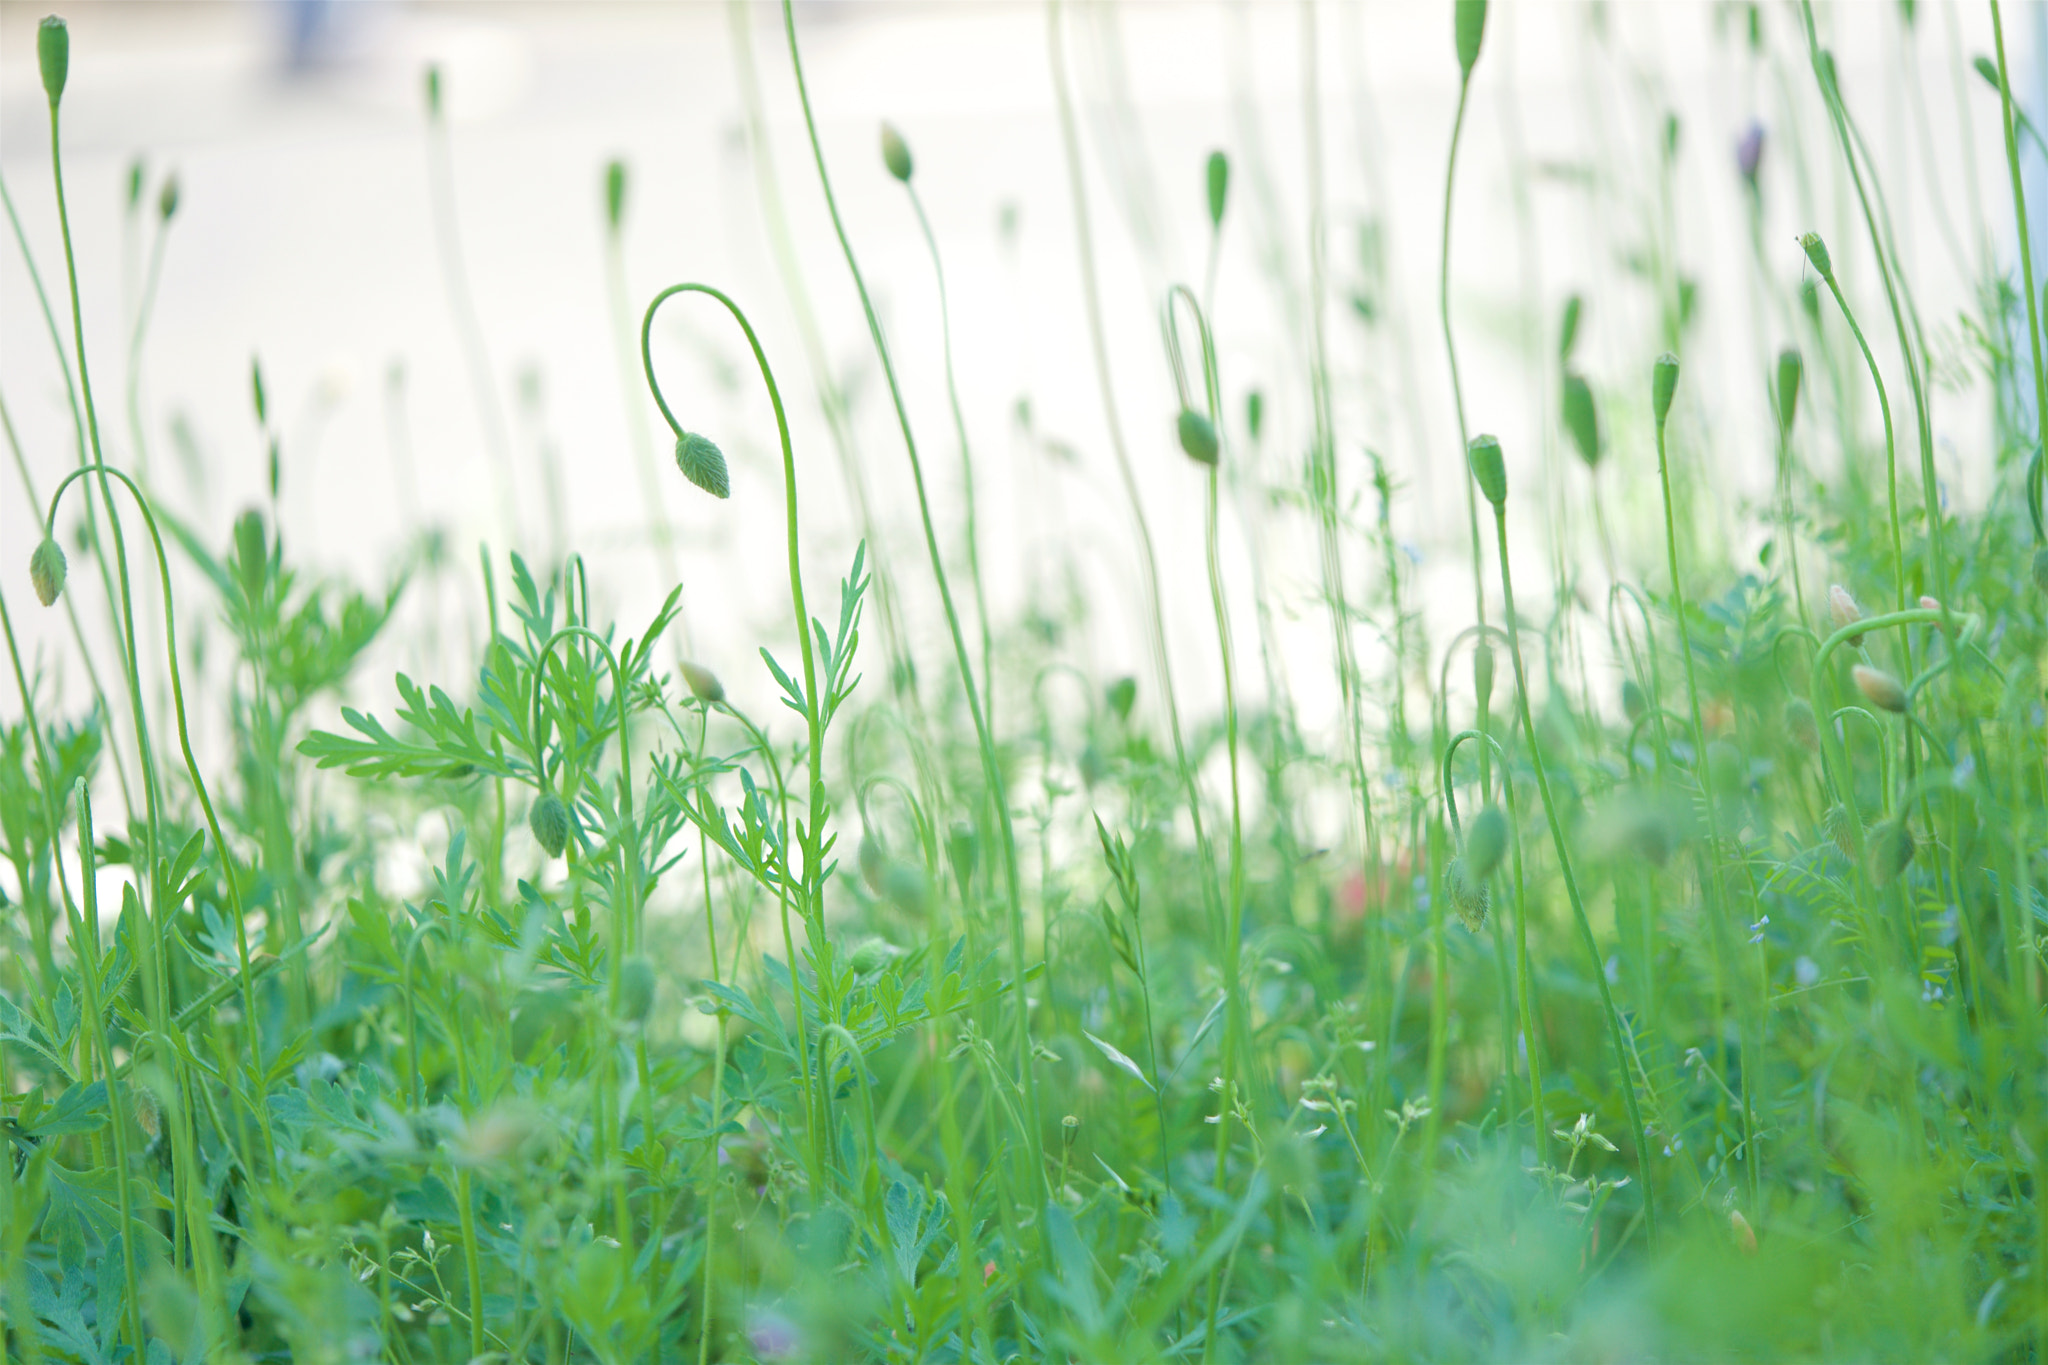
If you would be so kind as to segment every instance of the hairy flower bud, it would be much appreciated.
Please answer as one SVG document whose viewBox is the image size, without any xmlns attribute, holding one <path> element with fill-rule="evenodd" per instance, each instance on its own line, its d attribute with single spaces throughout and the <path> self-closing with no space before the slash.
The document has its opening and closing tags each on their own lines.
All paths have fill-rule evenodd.
<svg viewBox="0 0 2048 1365">
<path fill-rule="evenodd" d="M 907 184 L 912 178 L 914 167 L 913 158 L 901 133 L 892 125 L 885 122 L 881 129 L 881 145 L 883 160 L 889 174 L 899 181 Z"/>
<path fill-rule="evenodd" d="M 65 586 L 68 569 L 65 553 L 54 538 L 45 536 L 32 552 L 30 560 L 30 577 L 38 600 L 46 607 L 53 605 Z"/>
<path fill-rule="evenodd" d="M 717 498 L 724 499 L 730 496 L 729 477 L 725 458 L 717 445 L 707 438 L 695 433 L 683 433 L 676 442 L 676 461 L 679 469 L 692 483 Z"/>
<path fill-rule="evenodd" d="M 1879 885 L 1888 885 L 1903 874 L 1916 855 L 1916 843 L 1904 819 L 1897 817 L 1884 821 L 1873 829 L 1869 845 L 1872 877 Z"/>
<path fill-rule="evenodd" d="M 1680 367 L 1678 359 L 1673 353 L 1665 352 L 1656 359 L 1653 369 L 1653 413 L 1657 426 L 1661 429 L 1667 420 L 1677 385 Z"/>
<path fill-rule="evenodd" d="M 1836 584 L 1830 586 L 1828 596 L 1830 620 L 1837 631 L 1862 620 L 1864 614 L 1860 606 L 1844 586 Z M 1861 632 L 1847 636 L 1847 642 L 1853 647 L 1861 647 L 1866 636 Z"/>
<path fill-rule="evenodd" d="M 1898 678 L 1888 672 L 1860 663 L 1853 666 L 1851 672 L 1854 685 L 1870 703 L 1880 709 L 1901 715 L 1907 710 L 1908 700 L 1905 690 Z"/>
<path fill-rule="evenodd" d="M 1497 509 L 1504 505 L 1507 493 L 1505 468 L 1499 441 L 1491 435 L 1482 434 L 1471 439 L 1468 448 L 1468 461 L 1474 478 L 1487 500 Z"/>
<path fill-rule="evenodd" d="M 1499 866 L 1509 846 L 1510 830 L 1506 817 L 1497 806 L 1487 805 L 1475 816 L 1466 832 L 1464 851 L 1468 868 L 1474 877 L 1483 883 Z"/>
<path fill-rule="evenodd" d="M 1177 434 L 1181 448 L 1190 458 L 1203 465 L 1212 467 L 1217 464 L 1219 453 L 1217 434 L 1213 425 L 1205 415 L 1188 408 L 1182 408 L 1177 419 Z"/>
<path fill-rule="evenodd" d="M 1824 280 L 1831 280 L 1833 276 L 1831 258 L 1828 248 L 1818 233 L 1809 232 L 1800 237 L 1800 244 L 1816 273 Z"/>
<path fill-rule="evenodd" d="M 692 695 L 699 700 L 712 704 L 722 703 L 726 696 L 721 681 L 708 669 L 694 662 L 684 661 L 679 664 L 679 670 Z"/>
<path fill-rule="evenodd" d="M 571 814 L 563 799 L 552 791 L 546 791 L 536 800 L 529 813 L 529 828 L 536 840 L 550 858 L 561 857 L 566 847 L 571 833 Z"/>
<path fill-rule="evenodd" d="M 37 37 L 37 51 L 42 82 L 49 104 L 54 107 L 59 103 L 68 78 L 69 44 L 68 26 L 63 18 L 53 15 L 44 18 L 40 24 Z"/>
<path fill-rule="evenodd" d="M 1456 856 L 1446 866 L 1443 880 L 1444 889 L 1452 907 L 1471 933 L 1478 934 L 1484 927 L 1490 906 L 1490 896 L 1483 879 L 1476 877 L 1464 856 Z"/>
</svg>

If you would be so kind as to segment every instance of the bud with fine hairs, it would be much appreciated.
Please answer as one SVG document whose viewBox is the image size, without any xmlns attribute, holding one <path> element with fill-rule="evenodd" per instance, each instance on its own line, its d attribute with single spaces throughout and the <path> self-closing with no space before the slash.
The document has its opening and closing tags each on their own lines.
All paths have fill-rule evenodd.
<svg viewBox="0 0 2048 1365">
<path fill-rule="evenodd" d="M 46 535 L 32 552 L 30 559 L 30 578 L 37 597 L 44 607 L 53 605 L 65 586 L 68 569 L 65 553 L 54 538 Z"/>
<path fill-rule="evenodd" d="M 536 801 L 529 812 L 529 828 L 536 840 L 551 859 L 561 857 L 567 846 L 571 830 L 571 813 L 560 796 L 551 791 L 546 791 Z"/>
<path fill-rule="evenodd" d="M 726 694 L 721 682 L 711 670 L 695 662 L 683 661 L 679 665 L 679 670 L 687 687 L 695 698 L 709 704 L 716 705 L 725 701 Z"/>
<path fill-rule="evenodd" d="M 1908 696 L 1898 677 L 1888 672 L 1860 663 L 1851 668 L 1852 679 L 1859 692 L 1875 707 L 1894 714 L 1904 714 L 1908 709 Z"/>
<path fill-rule="evenodd" d="M 730 497 L 729 475 L 725 458 L 717 445 L 703 435 L 685 432 L 676 442 L 676 462 L 679 469 L 692 483 L 720 500 Z"/>
<path fill-rule="evenodd" d="M 1509 846 L 1510 830 L 1506 816 L 1497 806 L 1489 804 L 1476 815 L 1466 833 L 1464 851 L 1468 867 L 1473 876 L 1483 883 L 1500 865 Z"/>
<path fill-rule="evenodd" d="M 881 147 L 884 164 L 890 175 L 899 181 L 906 184 L 911 180 L 914 169 L 913 159 L 905 139 L 893 125 L 885 122 L 881 129 Z"/>
<path fill-rule="evenodd" d="M 1461 854 L 1452 858 L 1445 868 L 1443 883 L 1453 909 L 1470 932 L 1477 934 L 1484 928 L 1490 906 L 1490 895 L 1483 879 L 1475 876 L 1466 858 Z"/>
<path fill-rule="evenodd" d="M 1800 245 L 1817 274 L 1824 280 L 1832 280 L 1833 274 L 1830 253 L 1824 241 L 1817 233 L 1809 232 L 1800 237 Z"/>
<path fill-rule="evenodd" d="M 1848 590 L 1840 584 L 1830 585 L 1828 596 L 1830 621 L 1837 631 L 1863 620 L 1864 614 L 1860 606 Z M 1847 636 L 1847 643 L 1854 647 L 1862 647 L 1866 634 L 1859 632 Z"/>
</svg>

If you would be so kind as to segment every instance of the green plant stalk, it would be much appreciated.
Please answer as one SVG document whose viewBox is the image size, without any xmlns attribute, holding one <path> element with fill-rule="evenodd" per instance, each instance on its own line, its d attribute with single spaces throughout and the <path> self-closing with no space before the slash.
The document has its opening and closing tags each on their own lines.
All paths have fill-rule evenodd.
<svg viewBox="0 0 2048 1365">
<path fill-rule="evenodd" d="M 711 1136 L 707 1152 L 709 1172 L 705 1192 L 705 1234 L 699 1315 L 701 1323 L 697 1365 L 708 1365 L 712 1327 L 717 1222 L 718 1158 L 723 1122 L 723 1088 L 727 1013 L 722 1007 L 717 1011 L 712 1093 Z M 705 903 L 706 933 L 713 981 L 722 981 L 715 920 L 707 835 L 699 830 L 699 848 Z M 704 722 L 708 729 L 708 712 Z"/>
<path fill-rule="evenodd" d="M 1898 493 L 1893 420 L 1886 390 L 1875 357 L 1842 292 L 1833 272 L 1829 271 L 1823 277 L 1857 343 L 1877 392 L 1885 429 L 1889 520 L 1894 563 L 1895 606 L 1903 610 L 1907 599 L 1903 545 L 1898 508 Z"/>
<path fill-rule="evenodd" d="M 912 205 L 932 261 L 938 290 L 948 397 L 960 450 L 965 518 L 965 533 L 970 571 L 980 628 L 982 663 L 982 705 L 990 732 L 995 732 L 994 684 L 991 620 L 985 591 L 977 517 L 974 464 L 956 381 L 947 289 L 939 249 L 920 196 L 911 180 L 902 182 Z"/>
<path fill-rule="evenodd" d="M 800 914 L 822 936 L 823 912 L 822 822 L 825 811 L 825 792 L 822 772 L 823 734 L 815 656 L 801 573 L 798 488 L 792 445 L 784 403 L 761 344 L 744 311 L 726 293 L 706 284 L 688 282 L 667 287 L 655 296 L 645 311 L 641 332 L 642 361 L 652 396 L 678 439 L 684 432 L 664 398 L 654 374 L 651 353 L 651 329 L 656 310 L 667 298 L 684 293 L 702 293 L 722 305 L 740 327 L 758 364 L 774 410 L 784 474 L 787 573 L 795 624 L 800 644 L 806 704 L 808 783 L 807 793 L 808 819 L 800 828 L 803 863 Z M 808 1030 L 803 1008 L 803 989 L 793 944 L 788 947 L 790 976 L 808 1111 L 816 1107 L 810 1077 Z M 825 1165 L 824 1132 L 813 1129 L 813 1190 L 822 1196 Z M 789 938 L 785 906 L 784 935 Z M 822 1081 L 822 1051 L 819 1062 Z"/>
<path fill-rule="evenodd" d="M 60 835 L 62 824 L 57 800 L 50 788 L 57 772 L 50 759 L 33 692 L 22 663 L 4 593 L 0 591 L 0 631 L 4 631 L 16 684 L 22 705 L 22 716 L 31 736 L 39 771 L 38 788 L 53 841 Z M 34 948 L 45 997 L 56 1000 L 62 982 L 52 952 L 54 910 L 45 902 L 43 922 L 37 929 Z M 84 937 L 76 924 L 76 913 L 62 859 L 52 856 L 51 863 L 56 873 L 67 931 Z M 18 882 L 26 899 L 29 880 L 26 867 L 17 863 Z"/>
<path fill-rule="evenodd" d="M 832 190 L 801 61 L 791 0 L 783 0 L 784 27 L 813 157 L 836 235 L 860 299 L 870 334 L 887 382 L 913 476 L 927 553 L 943 606 L 966 699 L 976 731 L 988 799 L 995 807 L 1001 832 L 1017 1032 L 1018 1066 L 1025 1099 L 1026 1131 L 1033 1205 L 1043 1207 L 1046 1185 L 1038 1086 L 1032 1062 L 1023 907 L 1014 831 L 1006 785 L 971 664 L 934 528 L 922 467 L 893 362 Z"/>
<path fill-rule="evenodd" d="M 142 412 L 142 368 L 143 348 L 160 284 L 169 220 L 160 218 L 158 231 L 153 238 L 143 291 L 137 311 L 128 354 L 126 406 L 131 439 L 134 444 L 138 477 L 145 484 L 150 482 L 146 435 Z"/>
<path fill-rule="evenodd" d="M 1502 584 L 1505 627 L 1515 674 L 1517 703 L 1541 799 L 1568 896 L 1598 991 L 1614 1051 L 1643 1186 L 1645 1219 L 1651 1244 L 1656 1244 L 1658 1224 L 1653 1195 L 1650 1151 L 1640 1110 L 1629 1048 L 1573 868 L 1569 847 L 1550 786 L 1541 741 L 1533 721 L 1512 590 L 1504 503 L 1494 504 L 1497 552 Z"/>
<path fill-rule="evenodd" d="M 1451 318 L 1449 298 L 1451 267 L 1452 213 L 1456 166 L 1469 99 L 1470 77 L 1468 72 L 1461 80 L 1446 168 L 1440 247 L 1439 309 L 1458 425 L 1461 452 L 1469 446 L 1470 437 Z M 1476 493 L 1471 479 L 1461 479 L 1465 490 L 1474 581 L 1475 620 L 1483 627 L 1487 622 L 1482 550 Z M 1487 751 L 1482 747 L 1482 784 L 1486 782 Z M 1482 734 L 1488 730 L 1482 713 Z"/>
</svg>

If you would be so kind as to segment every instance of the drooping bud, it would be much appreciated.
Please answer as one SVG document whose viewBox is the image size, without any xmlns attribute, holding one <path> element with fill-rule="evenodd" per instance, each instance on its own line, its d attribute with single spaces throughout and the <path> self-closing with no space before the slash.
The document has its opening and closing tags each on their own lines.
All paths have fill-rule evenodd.
<svg viewBox="0 0 2048 1365">
<path fill-rule="evenodd" d="M 618 1016 L 625 1022 L 636 1025 L 643 1024 L 651 1010 L 657 983 L 655 970 L 650 960 L 642 954 L 632 954 L 619 964 L 618 993 Z"/>
<path fill-rule="evenodd" d="M 1823 833 L 1831 840 L 1845 857 L 1853 856 L 1853 832 L 1848 811 L 1844 805 L 1838 803 L 1830 807 L 1823 815 L 1822 826 Z"/>
<path fill-rule="evenodd" d="M 699 700 L 714 705 L 724 702 L 726 695 L 721 682 L 709 669 L 692 662 L 684 661 L 679 664 L 679 671 L 693 696 Z"/>
<path fill-rule="evenodd" d="M 1780 353 L 1777 363 L 1776 404 L 1781 433 L 1788 436 L 1794 426 L 1803 371 L 1803 361 L 1798 349 L 1788 347 Z"/>
<path fill-rule="evenodd" d="M 54 15 L 43 18 L 40 24 L 37 37 L 37 50 L 42 82 L 49 103 L 53 108 L 60 102 L 68 77 L 69 43 L 68 26 L 63 18 Z"/>
<path fill-rule="evenodd" d="M 1830 620 L 1837 631 L 1863 620 L 1863 611 L 1848 590 L 1840 584 L 1830 585 L 1828 596 Z M 1866 636 L 1861 632 L 1847 636 L 1847 642 L 1853 647 L 1861 647 Z"/>
<path fill-rule="evenodd" d="M 1488 641 L 1482 637 L 1474 648 L 1472 668 L 1475 693 L 1478 709 L 1483 713 L 1489 708 L 1495 678 L 1495 664 L 1494 653 Z"/>
<path fill-rule="evenodd" d="M 1469 81 L 1481 51 L 1487 8 L 1487 0 L 1457 0 L 1455 11 L 1455 38 L 1462 79 Z"/>
<path fill-rule="evenodd" d="M 1185 454 L 1198 463 L 1212 467 L 1218 463 L 1219 449 L 1217 434 L 1213 425 L 1206 416 L 1189 408 L 1183 408 L 1178 415 L 1177 432 L 1179 443 Z"/>
<path fill-rule="evenodd" d="M 725 458 L 718 446 L 707 438 L 695 433 L 683 433 L 676 442 L 676 462 L 680 471 L 695 485 L 717 498 L 724 499 L 730 496 L 729 477 Z"/>
<path fill-rule="evenodd" d="M 1873 705 L 1882 710 L 1902 715 L 1908 708 L 1908 697 L 1899 679 L 1891 673 L 1860 663 L 1852 667 L 1852 680 L 1859 691 Z"/>
<path fill-rule="evenodd" d="M 1121 721 L 1128 721 L 1134 704 L 1137 685 L 1134 677 L 1126 676 L 1114 679 L 1105 690 L 1105 698 L 1109 706 Z"/>
<path fill-rule="evenodd" d="M 1495 805 L 1486 805 L 1474 818 L 1466 834 L 1464 852 L 1468 869 L 1482 884 L 1499 866 L 1509 846 L 1510 831 L 1506 815 Z"/>
<path fill-rule="evenodd" d="M 158 209 L 161 222 L 168 222 L 176 214 L 180 201 L 180 184 L 176 174 L 168 175 L 160 189 L 158 200 Z"/>
<path fill-rule="evenodd" d="M 1485 497 L 1497 509 L 1504 506 L 1507 490 L 1504 462 L 1499 441 L 1493 436 L 1483 434 L 1472 438 L 1468 447 L 1468 460 L 1474 478 Z"/>
<path fill-rule="evenodd" d="M 1747 127 L 1738 142 L 1736 150 L 1737 168 L 1752 191 L 1757 190 L 1761 161 L 1765 144 L 1765 133 L 1761 122 L 1753 120 Z"/>
<path fill-rule="evenodd" d="M 1905 872 L 1915 856 L 1917 845 L 1904 818 L 1894 817 L 1879 824 L 1872 832 L 1869 848 L 1873 880 L 1882 885 L 1888 885 Z"/>
<path fill-rule="evenodd" d="M 1596 404 L 1590 386 L 1582 376 L 1572 371 L 1564 375 L 1561 399 L 1561 414 L 1563 422 L 1588 469 L 1597 468 L 1602 454 Z"/>
<path fill-rule="evenodd" d="M 612 232 L 617 233 L 622 226 L 627 186 L 627 168 L 623 160 L 613 159 L 608 162 L 605 169 L 604 194 L 607 223 Z"/>
<path fill-rule="evenodd" d="M 1678 358 L 1670 352 L 1665 352 L 1656 359 L 1653 368 L 1653 415 L 1660 430 L 1666 423 L 1677 385 L 1680 367 Z"/>
<path fill-rule="evenodd" d="M 1216 149 L 1209 154 L 1205 167 L 1206 178 L 1207 205 L 1213 231 L 1219 231 L 1226 205 L 1229 177 L 1229 162 L 1225 153 Z"/>
<path fill-rule="evenodd" d="M 894 126 L 885 122 L 881 129 L 881 146 L 884 163 L 890 175 L 899 181 L 907 184 L 912 178 L 914 167 L 913 159 L 904 138 Z"/>
<path fill-rule="evenodd" d="M 64 551 L 54 538 L 46 535 L 32 552 L 30 560 L 30 577 L 38 600 L 46 607 L 53 605 L 64 588 L 68 570 L 67 560 Z"/>
<path fill-rule="evenodd" d="M 1453 909 L 1471 933 L 1478 934 L 1484 927 L 1490 905 L 1490 895 L 1483 880 L 1474 876 L 1464 856 L 1452 857 L 1446 866 L 1444 876 L 1444 889 Z"/>
<path fill-rule="evenodd" d="M 1795 697 L 1788 702 L 1784 711 L 1784 723 L 1788 735 L 1792 740 L 1810 751 L 1818 747 L 1818 735 L 1811 704 L 1806 699 Z"/>
<path fill-rule="evenodd" d="M 928 911 L 931 894 L 930 880 L 923 867 L 915 863 L 892 859 L 884 867 L 882 879 L 882 895 L 895 907 L 906 914 L 921 915 Z"/>
<path fill-rule="evenodd" d="M 1830 252 L 1818 233 L 1808 232 L 1799 239 L 1802 248 L 1817 274 L 1824 280 L 1831 280 L 1833 276 Z"/>
<path fill-rule="evenodd" d="M 571 815 L 566 803 L 553 791 L 545 791 L 534 803 L 529 814 L 529 828 L 538 843 L 550 858 L 562 857 L 570 836 Z"/>
</svg>

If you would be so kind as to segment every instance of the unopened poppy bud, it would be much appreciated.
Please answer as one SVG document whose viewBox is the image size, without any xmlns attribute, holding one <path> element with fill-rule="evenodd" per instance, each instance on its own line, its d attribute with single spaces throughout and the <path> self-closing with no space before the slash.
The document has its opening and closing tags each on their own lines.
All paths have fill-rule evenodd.
<svg viewBox="0 0 2048 1365">
<path fill-rule="evenodd" d="M 1787 732 L 1793 740 L 1809 750 L 1817 746 L 1818 738 L 1812 706 L 1803 698 L 1794 698 L 1785 706 L 1784 719 Z"/>
<path fill-rule="evenodd" d="M 1809 232 L 1800 237 L 1800 244 L 1802 248 L 1817 274 L 1824 280 L 1832 280 L 1832 266 L 1830 253 L 1824 241 L 1817 233 Z"/>
<path fill-rule="evenodd" d="M 618 983 L 618 1014 L 623 1021 L 636 1025 L 644 1022 L 651 1010 L 657 983 L 653 964 L 643 955 L 635 954 L 628 957 L 620 964 Z"/>
<path fill-rule="evenodd" d="M 34 591 L 44 607 L 52 606 L 62 591 L 67 577 L 68 567 L 65 553 L 55 539 L 46 535 L 30 555 L 30 575 Z"/>
<path fill-rule="evenodd" d="M 262 513 L 253 507 L 244 511 L 234 523 L 233 536 L 235 555 L 235 572 L 246 596 L 252 600 L 258 597 L 267 574 L 269 558 L 267 533 Z"/>
<path fill-rule="evenodd" d="M 160 190 L 158 200 L 160 220 L 167 222 L 174 216 L 179 206 L 180 198 L 180 183 L 174 174 L 167 177 Z"/>
<path fill-rule="evenodd" d="M 1647 710 L 1647 699 L 1641 687 L 1632 679 L 1624 679 L 1621 688 L 1621 702 L 1624 715 L 1632 724 L 1641 718 Z"/>
<path fill-rule="evenodd" d="M 707 438 L 695 433 L 683 433 L 676 442 L 676 461 L 679 469 L 692 483 L 717 498 L 724 499 L 730 496 L 729 477 L 725 458 L 717 445 Z"/>
<path fill-rule="evenodd" d="M 1466 834 L 1464 852 L 1469 870 L 1482 884 L 1498 868 L 1508 848 L 1510 832 L 1506 817 L 1497 806 L 1487 805 L 1475 816 Z"/>
<path fill-rule="evenodd" d="M 1109 706 L 1120 720 L 1127 721 L 1133 708 L 1137 686 L 1135 678 L 1126 676 L 1112 681 L 1106 689 L 1105 698 Z"/>
<path fill-rule="evenodd" d="M 2044 547 L 2036 551 L 2032 561 L 2031 572 L 2033 582 L 2038 591 L 2048 595 L 2048 547 Z"/>
<path fill-rule="evenodd" d="M 1481 51 L 1488 0 L 1457 0 L 1455 11 L 1455 36 L 1457 53 L 1463 79 L 1469 80 Z"/>
<path fill-rule="evenodd" d="M 1219 230 L 1226 206 L 1229 177 L 1229 162 L 1225 153 L 1217 149 L 1209 154 L 1205 169 L 1207 205 L 1213 231 Z"/>
<path fill-rule="evenodd" d="M 1653 367 L 1653 412 L 1657 426 L 1661 429 L 1666 422 L 1678 382 L 1680 366 L 1678 359 L 1674 354 L 1666 351 L 1657 358 Z"/>
<path fill-rule="evenodd" d="M 892 124 L 884 123 L 881 130 L 881 145 L 884 164 L 891 176 L 906 184 L 911 180 L 914 168 L 913 158 L 902 135 Z"/>
<path fill-rule="evenodd" d="M 979 846 L 978 837 L 973 826 L 964 821 L 954 821 L 950 828 L 946 845 L 948 857 L 957 879 L 964 885 L 971 883 L 977 869 Z"/>
<path fill-rule="evenodd" d="M 865 975 L 877 971 L 887 964 L 895 955 L 894 947 L 882 939 L 869 939 L 858 945 L 850 955 L 850 964 L 858 974 Z"/>
<path fill-rule="evenodd" d="M 1214 427 L 1207 417 L 1192 409 L 1182 408 L 1177 419 L 1177 434 L 1182 450 L 1192 459 L 1201 464 L 1212 467 L 1217 464 L 1219 453 L 1218 438 Z"/>
<path fill-rule="evenodd" d="M 1483 880 L 1473 875 L 1469 864 L 1463 856 L 1456 856 L 1445 867 L 1444 888 L 1452 907 L 1471 933 L 1477 934 L 1484 928 L 1490 904 L 1490 896 Z"/>
<path fill-rule="evenodd" d="M 1844 805 L 1838 803 L 1830 807 L 1824 814 L 1822 822 L 1822 831 L 1836 846 L 1845 857 L 1853 855 L 1853 832 L 1848 811 Z"/>
<path fill-rule="evenodd" d="M 1495 680 L 1495 662 L 1493 650 L 1488 642 L 1482 637 L 1475 647 L 1473 657 L 1473 679 L 1478 708 L 1483 712 L 1488 708 Z"/>
<path fill-rule="evenodd" d="M 604 191 L 607 222 L 610 229 L 616 233 L 622 225 L 627 185 L 627 171 L 625 163 L 618 159 L 613 159 L 606 164 Z"/>
<path fill-rule="evenodd" d="M 1507 490 L 1504 462 L 1499 441 L 1494 436 L 1482 434 L 1471 439 L 1468 448 L 1468 461 L 1474 478 L 1487 500 L 1496 508 L 1504 506 Z"/>
<path fill-rule="evenodd" d="M 696 663 L 686 661 L 679 663 L 679 670 L 692 695 L 701 701 L 712 704 L 723 703 L 726 695 L 721 682 L 710 670 Z"/>
<path fill-rule="evenodd" d="M 1903 686 L 1897 677 L 1885 671 L 1859 663 L 1852 668 L 1852 679 L 1857 688 L 1870 703 L 1880 709 L 1901 715 L 1908 709 L 1908 698 Z"/>
<path fill-rule="evenodd" d="M 529 828 L 538 843 L 550 858 L 561 857 L 570 837 L 571 818 L 569 809 L 560 796 L 548 790 L 534 802 L 529 814 Z"/>
<path fill-rule="evenodd" d="M 1580 374 L 1568 372 L 1564 375 L 1561 402 L 1561 414 L 1563 422 L 1582 458 L 1589 468 L 1597 468 L 1602 454 L 1596 404 L 1590 386 Z"/>
<path fill-rule="evenodd" d="M 898 909 L 908 914 L 922 914 L 928 909 L 931 892 L 930 880 L 922 867 L 916 864 L 892 859 L 885 866 L 882 877 L 882 894 Z"/>
<path fill-rule="evenodd" d="M 1837 584 L 1830 586 L 1828 597 L 1830 618 L 1835 628 L 1839 631 L 1863 619 L 1863 612 L 1860 606 L 1844 586 Z M 1860 647 L 1864 641 L 1865 635 L 1861 632 L 1847 636 L 1847 642 L 1853 647 Z"/>
<path fill-rule="evenodd" d="M 1916 855 L 1916 844 L 1909 828 L 1902 818 L 1892 818 L 1878 825 L 1872 832 L 1870 843 L 1870 857 L 1873 879 L 1881 885 L 1887 885 L 1903 874 Z"/>
<path fill-rule="evenodd" d="M 1777 365 L 1777 413 L 1782 434 L 1789 435 L 1794 425 L 1803 371 L 1803 359 L 1797 349 L 1787 348 L 1779 354 Z"/>
<path fill-rule="evenodd" d="M 42 82 L 50 105 L 54 107 L 59 103 L 68 78 L 69 41 L 68 26 L 63 18 L 53 15 L 44 18 L 40 24 L 37 37 L 37 50 Z"/>
</svg>

